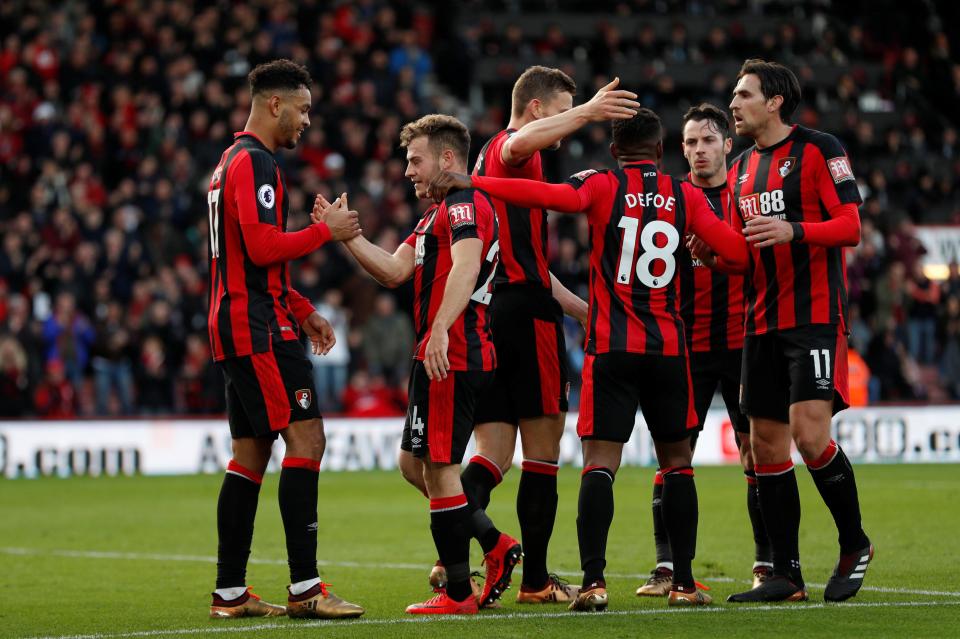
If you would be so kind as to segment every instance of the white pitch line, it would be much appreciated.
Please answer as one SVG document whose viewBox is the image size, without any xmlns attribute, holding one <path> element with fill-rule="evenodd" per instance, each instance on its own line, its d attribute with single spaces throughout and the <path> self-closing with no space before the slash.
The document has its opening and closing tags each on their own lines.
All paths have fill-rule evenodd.
<svg viewBox="0 0 960 639">
<path fill-rule="evenodd" d="M 107 551 L 88 551 L 56 549 L 48 550 L 17 547 L 0 547 L 0 554 L 20 556 L 53 556 L 69 558 L 129 560 L 170 561 L 209 563 L 216 563 L 216 557 L 201 555 L 142 553 Z M 318 566 L 353 568 L 427 571 L 430 566 L 426 564 L 406 563 L 380 563 L 318 560 Z M 894 594 L 951 597 L 960 597 L 960 592 L 912 589 L 896 587 L 862 586 L 861 591 Z M 633 579 L 647 579 L 650 573 L 605 573 L 608 578 Z M 287 560 L 251 558 L 249 564 L 274 565 L 287 565 Z M 739 580 L 728 577 L 709 577 L 702 580 L 715 583 L 752 583 L 748 580 Z M 556 571 L 559 576 L 581 577 L 582 572 Z M 817 583 L 807 583 L 807 588 L 824 589 L 827 584 Z"/>
<path fill-rule="evenodd" d="M 746 613 L 767 611 L 802 612 L 844 608 L 896 608 L 950 606 L 960 605 L 960 601 L 940 602 L 888 602 L 825 604 L 769 605 L 734 607 L 710 607 L 681 609 L 675 608 L 631 610 L 609 610 L 591 615 L 564 613 L 520 613 L 480 614 L 475 616 L 435 615 L 404 618 L 328 621 L 292 621 L 259 624 L 213 627 L 209 626 L 181 629 L 136 631 L 124 633 L 99 633 L 75 635 L 52 635 L 28 637 L 23 639 L 124 639 L 188 635 L 223 634 L 278 630 L 290 631 L 347 626 L 388 626 L 402 624 L 425 624 L 454 621 L 477 623 L 492 621 L 537 619 L 542 620 L 597 619 L 609 616 L 627 617 L 675 614 L 701 614 Z"/>
</svg>

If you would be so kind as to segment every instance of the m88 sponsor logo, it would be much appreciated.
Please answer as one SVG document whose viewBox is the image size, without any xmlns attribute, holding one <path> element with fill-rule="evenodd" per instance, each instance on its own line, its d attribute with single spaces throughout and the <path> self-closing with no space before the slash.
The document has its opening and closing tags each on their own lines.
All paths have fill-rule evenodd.
<svg viewBox="0 0 960 639">
<path fill-rule="evenodd" d="M 785 219 L 785 208 L 784 195 L 782 189 L 775 189 L 775 190 L 756 193 L 745 196 L 739 198 L 739 208 L 745 220 L 759 215 L 768 216 L 775 216 L 779 219 Z"/>
</svg>

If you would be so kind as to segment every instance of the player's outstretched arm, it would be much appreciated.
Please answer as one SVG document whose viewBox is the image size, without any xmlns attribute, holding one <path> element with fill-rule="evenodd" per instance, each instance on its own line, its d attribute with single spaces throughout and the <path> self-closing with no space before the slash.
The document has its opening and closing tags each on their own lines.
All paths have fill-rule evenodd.
<svg viewBox="0 0 960 639">
<path fill-rule="evenodd" d="M 313 224 L 306 228 L 296 232 L 283 233 L 276 225 L 266 223 L 240 224 L 241 234 L 251 260 L 256 266 L 265 267 L 299 258 L 310 253 L 319 248 L 331 238 L 329 227 L 324 224 Z"/>
<path fill-rule="evenodd" d="M 409 243 L 403 242 L 392 255 L 361 235 L 343 243 L 344 245 L 365 271 L 383 286 L 390 288 L 397 288 L 412 277 L 415 266 L 415 248 Z"/>
<path fill-rule="evenodd" d="M 688 249 L 693 256 L 710 269 L 723 273 L 737 275 L 744 274 L 747 270 L 747 264 L 737 265 L 732 265 L 728 263 L 721 257 L 715 254 L 711 248 L 701 239 L 695 235 L 691 235 L 686 244 Z"/>
<path fill-rule="evenodd" d="M 575 319 L 582 325 L 586 325 L 589 307 L 587 303 L 578 296 L 568 289 L 557 279 L 551 271 L 550 275 L 552 296 L 556 299 L 565 314 Z"/>
<path fill-rule="evenodd" d="M 602 88 L 587 102 L 562 113 L 530 122 L 523 126 L 507 139 L 501 148 L 501 156 L 504 162 L 511 166 L 519 166 L 539 150 L 548 148 L 576 131 L 587 123 L 619 119 L 631 119 L 641 106 L 635 93 L 617 88 L 619 84 L 619 78 L 615 78 L 612 82 Z"/>
<path fill-rule="evenodd" d="M 684 183 L 684 189 L 688 208 L 689 230 L 703 241 L 724 263 L 725 268 L 733 272 L 743 272 L 747 266 L 748 255 L 746 242 L 743 236 L 734 231 L 728 224 L 715 217 L 702 191 Z"/>
<path fill-rule="evenodd" d="M 471 188 L 479 188 L 495 198 L 503 200 L 516 206 L 530 208 L 534 207 L 545 208 L 564 213 L 579 213 L 589 208 L 589 202 L 583 203 L 579 191 L 569 184 L 553 184 L 532 180 L 478 176 L 469 176 L 441 170 L 431 183 L 429 190 L 434 201 L 442 201 L 450 191 Z"/>
<path fill-rule="evenodd" d="M 403 243 L 391 254 L 367 240 L 360 233 L 343 242 L 343 244 L 367 273 L 383 286 L 394 289 L 409 280 L 415 270 L 415 255 L 414 247 L 408 242 Z M 322 195 L 318 194 L 312 217 L 315 221 L 320 219 L 319 210 L 326 210 L 331 207 L 337 206 L 341 209 L 348 208 L 346 192 L 336 200 L 334 204 L 330 204 Z"/>
<path fill-rule="evenodd" d="M 478 238 L 466 238 L 455 242 L 450 248 L 452 261 L 451 269 L 448 275 L 442 299 L 431 328 L 431 335 L 424 353 L 424 367 L 429 379 L 446 379 L 450 366 L 447 353 L 449 343 L 448 330 L 464 311 L 473 292 L 481 267 L 483 241 Z"/>
<path fill-rule="evenodd" d="M 254 264 L 263 267 L 299 258 L 317 249 L 330 240 L 345 240 L 360 234 L 358 213 L 349 209 L 346 205 L 346 201 L 338 199 L 335 203 L 318 208 L 316 202 L 311 215 L 312 224 L 301 231 L 285 233 L 274 224 L 261 222 L 249 223 L 240 223 L 241 233 L 249 255 Z M 259 219 L 251 215 L 245 215 L 241 219 Z"/>
<path fill-rule="evenodd" d="M 345 241 L 361 235 L 358 213 L 348 208 L 346 192 L 344 193 L 332 203 L 327 202 L 319 193 L 315 199 L 311 219 L 317 222 L 323 222 L 329 227 L 332 239 L 336 241 Z"/>
<path fill-rule="evenodd" d="M 319 211 L 315 203 L 311 218 L 313 224 L 302 230 L 295 232 L 285 233 L 275 224 L 261 217 L 258 211 L 259 204 L 251 198 L 238 198 L 238 203 L 241 233 L 251 261 L 258 266 L 265 267 L 299 258 L 317 249 L 331 239 L 338 240 L 347 239 L 360 233 L 358 214 L 339 202 L 334 205 L 328 205 L 328 210 Z"/>
</svg>

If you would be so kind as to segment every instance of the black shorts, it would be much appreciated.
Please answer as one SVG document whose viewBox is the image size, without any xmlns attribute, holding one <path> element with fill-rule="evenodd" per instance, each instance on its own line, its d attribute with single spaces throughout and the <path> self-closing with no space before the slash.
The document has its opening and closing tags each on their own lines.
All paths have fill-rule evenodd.
<svg viewBox="0 0 960 639">
<path fill-rule="evenodd" d="M 664 442 L 681 441 L 696 432 L 698 421 L 694 407 L 690 376 L 686 355 L 674 356 L 651 355 L 622 352 L 612 352 L 603 354 L 585 356 L 577 432 L 581 438 L 626 443 L 634 430 L 638 405 L 654 440 Z"/>
<path fill-rule="evenodd" d="M 745 337 L 741 377 L 741 410 L 750 417 L 763 418 L 789 423 L 789 408 L 791 404 L 809 400 L 832 401 L 834 414 L 848 407 L 847 340 L 837 324 L 811 324 L 800 327 Z"/>
<path fill-rule="evenodd" d="M 740 378 L 742 363 L 742 349 L 732 349 L 723 351 L 699 352 L 689 352 L 690 368 L 693 388 L 695 409 L 699 419 L 698 430 L 703 428 L 706 415 L 718 385 L 733 428 L 737 433 L 750 433 L 749 420 L 740 409 L 739 401 L 740 391 Z"/>
<path fill-rule="evenodd" d="M 234 439 L 249 437 L 265 437 L 274 438 L 291 423 L 321 417 L 316 403 L 311 363 L 307 358 L 303 345 L 297 341 L 285 341 L 273 344 L 273 351 L 245 356 L 229 358 L 218 362 L 226 382 L 226 406 L 231 435 Z"/>
<path fill-rule="evenodd" d="M 449 371 L 446 379 L 429 380 L 422 361 L 415 361 L 409 384 L 409 403 L 400 448 L 419 458 L 427 457 L 435 463 L 456 464 L 461 463 L 474 426 L 474 413 L 479 394 L 488 387 L 493 377 L 493 371 Z"/>
<path fill-rule="evenodd" d="M 501 285 L 496 288 L 489 308 L 492 336 L 497 355 L 497 367 L 492 384 L 482 396 L 477 406 L 476 423 L 503 422 L 518 425 L 519 420 L 568 412 L 569 377 L 561 307 L 548 290 L 532 285 Z"/>
</svg>

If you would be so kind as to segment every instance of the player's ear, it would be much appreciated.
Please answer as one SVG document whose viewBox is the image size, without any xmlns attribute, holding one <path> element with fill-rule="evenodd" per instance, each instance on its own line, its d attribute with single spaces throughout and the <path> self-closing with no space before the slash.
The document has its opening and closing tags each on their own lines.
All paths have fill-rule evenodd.
<svg viewBox="0 0 960 639">
<path fill-rule="evenodd" d="M 656 155 L 658 159 L 662 158 L 664 150 L 663 143 L 662 139 L 657 142 L 656 149 Z"/>
<path fill-rule="evenodd" d="M 728 155 L 732 151 L 733 141 L 731 137 L 727 137 L 724 142 L 724 155 Z"/>
<path fill-rule="evenodd" d="M 455 159 L 453 151 L 450 149 L 444 149 L 441 154 L 440 159 L 440 168 L 443 170 L 449 170 L 452 168 Z"/>
<path fill-rule="evenodd" d="M 280 112 L 281 106 L 281 99 L 279 95 L 273 95 L 269 98 L 268 103 L 271 113 L 274 117 L 278 117 Z"/>
<path fill-rule="evenodd" d="M 782 105 L 784 100 L 782 95 L 775 95 L 767 101 L 768 112 L 772 113 L 778 111 Z"/>
<path fill-rule="evenodd" d="M 531 113 L 535 119 L 539 119 L 543 117 L 542 115 L 543 109 L 542 102 L 538 98 L 534 98 L 529 102 L 528 107 Z"/>
<path fill-rule="evenodd" d="M 611 142 L 609 146 L 610 153 L 612 157 L 616 160 L 620 159 L 619 158 L 619 152 L 617 146 L 613 143 Z"/>
</svg>

